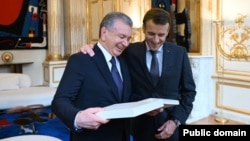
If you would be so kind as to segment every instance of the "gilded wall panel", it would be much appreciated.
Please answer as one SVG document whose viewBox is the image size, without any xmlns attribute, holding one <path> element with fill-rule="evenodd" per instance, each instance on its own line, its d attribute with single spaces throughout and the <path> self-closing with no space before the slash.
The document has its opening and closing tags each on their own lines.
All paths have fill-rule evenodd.
<svg viewBox="0 0 250 141">
<path fill-rule="evenodd" d="M 216 87 L 218 92 L 217 93 L 216 106 L 223 109 L 239 113 L 250 115 L 250 105 L 249 101 L 250 97 L 250 87 L 249 85 L 233 83 L 231 82 L 217 82 Z"/>
<path fill-rule="evenodd" d="M 230 0 L 224 1 L 226 0 L 218 0 L 217 18 L 216 22 L 216 48 L 217 64 L 216 68 L 218 73 L 228 74 L 231 75 L 235 75 L 250 76 L 250 25 L 249 27 L 250 19 L 249 15 L 250 11 L 248 7 L 244 7 L 246 0 L 240 0 L 237 3 L 238 6 L 233 10 L 231 10 L 230 5 Z"/>
<path fill-rule="evenodd" d="M 215 56 L 216 58 L 215 63 L 216 77 L 215 84 L 216 88 L 215 103 L 216 108 L 220 109 L 220 114 L 219 116 L 223 117 L 223 115 L 227 118 L 231 119 L 236 118 L 245 118 L 245 120 L 249 120 L 248 116 L 250 115 L 250 106 L 249 102 L 250 96 L 250 35 L 250 9 L 246 5 L 248 2 L 248 0 L 238 0 L 234 7 L 231 5 L 236 1 L 230 0 L 217 0 L 217 6 L 214 14 L 215 18 L 213 23 L 214 27 L 215 51 Z M 222 122 L 223 120 L 219 121 Z"/>
</svg>

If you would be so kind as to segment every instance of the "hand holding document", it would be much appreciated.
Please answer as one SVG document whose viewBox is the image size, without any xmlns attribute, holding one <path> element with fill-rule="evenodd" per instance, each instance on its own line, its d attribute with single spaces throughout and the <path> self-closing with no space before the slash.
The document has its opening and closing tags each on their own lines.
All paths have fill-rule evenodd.
<svg viewBox="0 0 250 141">
<path fill-rule="evenodd" d="M 156 98 L 148 98 L 146 99 L 134 102 L 123 103 L 115 104 L 105 107 L 105 111 L 98 112 L 97 115 L 107 119 L 126 118 L 130 118 L 135 117 L 148 112 L 161 108 L 165 108 L 179 104 L 179 101 L 177 100 L 168 99 Z"/>
</svg>

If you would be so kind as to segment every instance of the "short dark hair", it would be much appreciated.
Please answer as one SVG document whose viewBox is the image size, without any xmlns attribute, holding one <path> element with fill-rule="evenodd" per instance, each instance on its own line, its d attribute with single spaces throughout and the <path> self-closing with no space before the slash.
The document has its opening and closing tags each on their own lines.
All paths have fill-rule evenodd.
<svg viewBox="0 0 250 141">
<path fill-rule="evenodd" d="M 145 15 L 143 19 L 143 27 L 145 27 L 147 21 L 151 20 L 156 24 L 165 25 L 167 23 L 171 24 L 171 17 L 169 12 L 163 9 L 159 8 L 153 8 L 149 10 L 148 10 Z"/>
<path fill-rule="evenodd" d="M 113 29 L 114 21 L 119 19 L 120 20 L 127 25 L 131 27 L 133 27 L 133 23 L 131 18 L 125 14 L 121 12 L 111 12 L 109 13 L 102 19 L 99 30 L 99 38 L 101 35 L 101 29 L 102 27 L 106 27 L 107 29 L 111 30 Z"/>
</svg>

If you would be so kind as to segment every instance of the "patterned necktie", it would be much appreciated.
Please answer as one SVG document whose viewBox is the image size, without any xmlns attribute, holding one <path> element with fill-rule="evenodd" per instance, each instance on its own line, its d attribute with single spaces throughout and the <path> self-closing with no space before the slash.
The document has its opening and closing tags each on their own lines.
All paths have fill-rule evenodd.
<svg viewBox="0 0 250 141">
<path fill-rule="evenodd" d="M 111 73 L 118 89 L 119 96 L 121 97 L 123 89 L 123 83 L 120 75 L 116 66 L 116 62 L 114 57 L 112 57 L 112 59 L 110 61 L 112 65 L 111 69 Z"/>
<path fill-rule="evenodd" d="M 156 57 L 157 51 L 154 51 L 150 50 L 150 52 L 152 56 L 151 64 L 150 71 L 151 76 L 154 86 L 156 86 L 158 82 L 159 76 L 159 66 L 157 56 Z"/>
</svg>

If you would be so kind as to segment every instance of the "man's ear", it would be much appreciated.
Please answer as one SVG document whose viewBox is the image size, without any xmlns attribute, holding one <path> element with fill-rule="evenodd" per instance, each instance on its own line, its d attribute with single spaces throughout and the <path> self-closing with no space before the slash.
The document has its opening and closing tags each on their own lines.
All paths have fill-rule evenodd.
<svg viewBox="0 0 250 141">
<path fill-rule="evenodd" d="M 107 35 L 108 29 L 106 27 L 102 27 L 100 31 L 101 31 L 100 35 L 101 34 L 100 38 L 103 40 L 105 40 Z"/>
<path fill-rule="evenodd" d="M 142 29 L 144 34 L 146 34 L 146 30 L 144 25 Z"/>
</svg>

